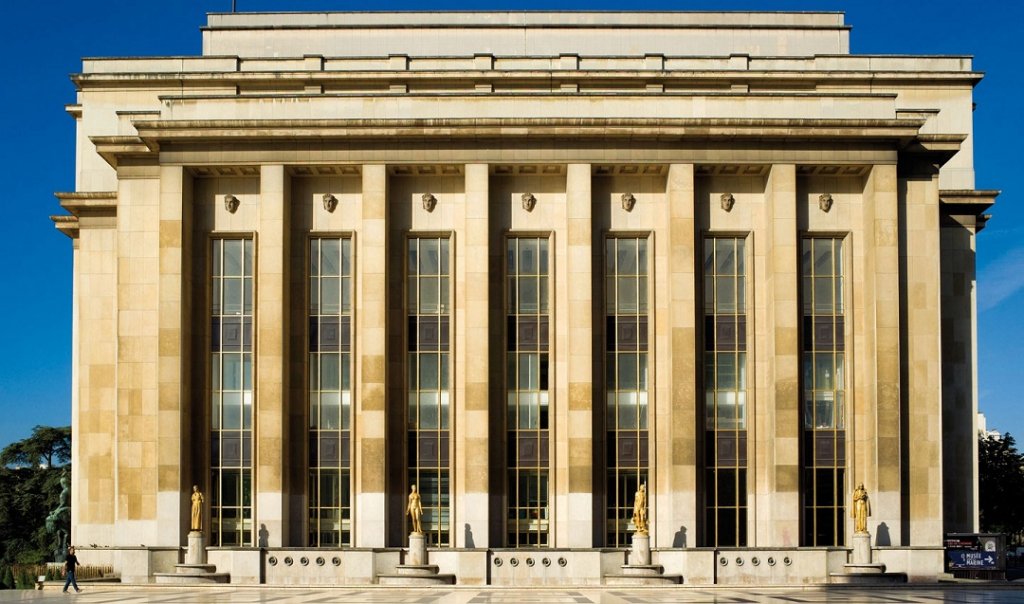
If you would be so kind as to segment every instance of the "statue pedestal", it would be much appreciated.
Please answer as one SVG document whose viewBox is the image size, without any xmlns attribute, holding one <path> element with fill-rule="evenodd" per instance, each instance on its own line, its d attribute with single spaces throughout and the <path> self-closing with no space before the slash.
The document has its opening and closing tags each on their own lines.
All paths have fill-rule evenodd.
<svg viewBox="0 0 1024 604">
<path fill-rule="evenodd" d="M 185 557 L 185 564 L 194 565 L 201 565 L 206 564 L 207 559 L 206 544 L 206 539 L 204 533 L 200 531 L 191 531 L 188 535 L 188 546 Z"/>
<path fill-rule="evenodd" d="M 642 566 L 650 565 L 651 561 L 650 541 L 650 535 L 634 534 L 632 537 L 632 547 L 629 559 L 629 565 Z"/>
<path fill-rule="evenodd" d="M 830 573 L 830 582 L 841 584 L 861 584 L 865 585 L 880 584 L 907 583 L 907 577 L 906 573 L 885 573 L 885 564 L 877 563 L 872 563 L 871 534 L 867 531 L 853 534 L 851 541 L 851 562 L 844 565 L 844 573 Z"/>
<path fill-rule="evenodd" d="M 409 535 L 409 545 L 408 554 L 405 561 L 405 565 L 414 566 L 421 566 L 427 564 L 427 555 L 426 550 L 425 535 L 421 533 L 413 533 Z"/>
<path fill-rule="evenodd" d="M 449 574 L 440 574 L 438 566 L 428 564 L 425 535 L 421 533 L 410 533 L 409 538 L 409 547 L 404 557 L 404 561 L 396 567 L 394 574 L 382 574 L 378 576 L 378 583 L 386 585 L 402 585 L 413 586 L 436 585 L 450 585 L 455 583 L 455 575 Z"/>
<path fill-rule="evenodd" d="M 870 544 L 871 536 L 868 532 L 854 534 L 852 538 L 852 563 L 857 565 L 866 564 L 871 564 L 872 557 Z"/>
<path fill-rule="evenodd" d="M 603 582 L 608 585 L 654 585 L 677 584 L 682 583 L 682 577 L 678 575 L 666 575 L 662 566 L 651 564 L 650 535 L 635 533 L 632 537 L 632 546 L 628 556 L 628 563 L 621 566 L 621 573 L 604 575 Z"/>
<path fill-rule="evenodd" d="M 188 546 L 186 550 L 184 563 L 175 565 L 175 573 L 154 573 L 154 581 L 159 584 L 168 584 L 185 585 L 215 583 L 230 583 L 230 573 L 217 573 L 215 565 L 207 564 L 206 538 L 202 531 L 190 531 L 187 536 Z"/>
</svg>

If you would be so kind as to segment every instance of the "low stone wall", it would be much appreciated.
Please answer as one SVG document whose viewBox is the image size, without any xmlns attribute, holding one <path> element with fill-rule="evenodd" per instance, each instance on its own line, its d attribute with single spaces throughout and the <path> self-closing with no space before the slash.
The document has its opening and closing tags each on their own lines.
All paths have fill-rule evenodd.
<svg viewBox="0 0 1024 604">
<path fill-rule="evenodd" d="M 457 585 L 478 586 L 582 586 L 603 584 L 606 576 L 619 574 L 627 559 L 627 549 L 443 549 L 428 549 L 429 564 L 436 565 L 440 573 L 455 575 Z M 652 563 L 663 567 L 665 574 L 682 576 L 684 585 L 807 585 L 828 583 L 830 574 L 844 572 L 849 550 L 843 548 L 669 548 L 652 550 Z M 398 548 L 356 548 L 334 549 L 296 548 L 208 548 L 208 562 L 231 576 L 232 585 L 374 585 L 381 575 L 395 574 L 405 552 Z M 174 565 L 180 562 L 181 548 L 101 548 L 79 547 L 79 558 L 86 564 L 111 566 L 124 583 L 151 583 L 154 572 L 174 572 Z M 935 582 L 942 571 L 943 551 L 941 547 L 873 547 L 873 561 L 885 564 L 889 573 L 905 573 L 911 582 Z"/>
<path fill-rule="evenodd" d="M 104 547 L 76 546 L 78 560 L 84 565 L 112 567 L 115 574 L 120 576 L 122 583 L 152 583 L 154 573 L 165 572 L 174 572 L 174 565 L 180 562 L 182 548 L 168 547 Z"/>
</svg>

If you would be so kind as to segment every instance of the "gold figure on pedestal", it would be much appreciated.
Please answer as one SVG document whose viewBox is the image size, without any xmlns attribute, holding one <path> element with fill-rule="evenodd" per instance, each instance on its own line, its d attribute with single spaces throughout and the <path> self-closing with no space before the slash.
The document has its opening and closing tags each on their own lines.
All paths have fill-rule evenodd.
<svg viewBox="0 0 1024 604">
<path fill-rule="evenodd" d="M 200 492 L 197 485 L 194 485 L 191 497 L 191 531 L 202 531 L 202 505 L 204 501 L 203 495 Z"/>
<path fill-rule="evenodd" d="M 635 494 L 634 505 L 632 520 L 636 534 L 643 535 L 649 535 L 649 530 L 647 508 L 647 492 L 646 483 L 643 483 Z"/>
<path fill-rule="evenodd" d="M 867 520 L 871 513 L 870 503 L 868 495 L 863 483 L 859 483 L 853 494 L 853 508 L 851 511 L 851 516 L 854 520 L 854 529 L 855 533 L 867 533 Z"/>
<path fill-rule="evenodd" d="M 416 485 L 412 485 L 408 500 L 407 510 L 412 522 L 412 534 L 423 535 L 421 520 L 423 512 L 421 503 L 421 499 Z"/>
</svg>

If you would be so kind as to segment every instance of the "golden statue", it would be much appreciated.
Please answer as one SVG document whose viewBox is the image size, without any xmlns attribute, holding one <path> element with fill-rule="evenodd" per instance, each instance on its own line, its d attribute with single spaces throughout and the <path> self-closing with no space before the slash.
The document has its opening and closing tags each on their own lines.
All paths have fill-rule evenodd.
<svg viewBox="0 0 1024 604">
<path fill-rule="evenodd" d="M 635 495 L 632 521 L 637 535 L 649 535 L 649 529 L 647 511 L 647 494 L 646 483 L 642 483 Z"/>
<path fill-rule="evenodd" d="M 204 501 L 203 495 L 199 491 L 198 486 L 194 484 L 191 499 L 191 531 L 202 531 L 202 505 Z"/>
<path fill-rule="evenodd" d="M 851 511 L 851 516 L 854 520 L 854 532 L 862 534 L 867 532 L 867 520 L 871 513 L 870 503 L 868 495 L 863 483 L 859 483 L 853 494 L 853 507 Z"/>
<path fill-rule="evenodd" d="M 421 520 L 423 512 L 420 495 L 417 490 L 417 486 L 413 484 L 408 499 L 407 512 L 412 520 L 412 534 L 423 535 Z"/>
</svg>

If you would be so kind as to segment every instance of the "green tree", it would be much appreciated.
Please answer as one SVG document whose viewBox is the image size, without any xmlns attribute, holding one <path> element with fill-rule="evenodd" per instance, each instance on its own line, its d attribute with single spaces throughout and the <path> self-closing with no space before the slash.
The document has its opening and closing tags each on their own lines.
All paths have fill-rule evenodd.
<svg viewBox="0 0 1024 604">
<path fill-rule="evenodd" d="M 54 556 L 55 538 L 46 529 L 46 516 L 60 504 L 61 485 L 60 480 L 63 473 L 70 470 L 69 466 L 55 465 L 65 463 L 70 459 L 71 435 L 69 427 L 49 427 L 37 426 L 29 438 L 11 444 L 0 451 L 0 583 L 13 564 L 37 564 L 52 560 Z"/>
<path fill-rule="evenodd" d="M 0 465 L 9 466 L 40 466 L 53 467 L 56 460 L 60 464 L 70 461 L 71 453 L 71 427 L 53 427 L 36 425 L 33 429 L 32 435 L 26 439 L 10 444 L 0 452 Z"/>
<path fill-rule="evenodd" d="M 1006 533 L 1013 540 L 1019 541 L 1024 533 L 1024 455 L 1017 451 L 1014 438 L 1007 432 L 1001 437 L 982 436 L 979 440 L 979 481 L 980 523 L 982 531 Z"/>
</svg>

